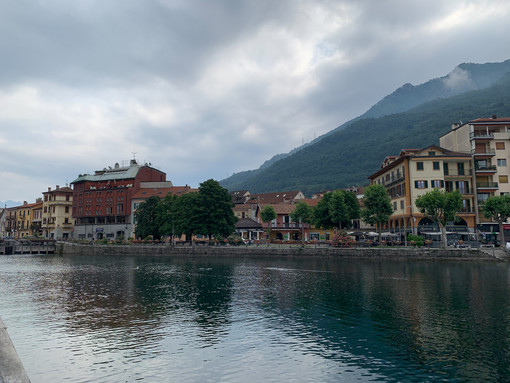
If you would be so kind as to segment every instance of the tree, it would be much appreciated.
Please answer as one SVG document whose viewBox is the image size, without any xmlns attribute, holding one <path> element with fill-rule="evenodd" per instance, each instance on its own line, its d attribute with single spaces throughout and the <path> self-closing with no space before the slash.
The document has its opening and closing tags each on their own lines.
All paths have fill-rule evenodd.
<svg viewBox="0 0 510 383">
<path fill-rule="evenodd" d="M 232 200 L 228 190 L 220 186 L 219 182 L 212 179 L 210 179 L 200 184 L 199 189 L 199 197 L 202 207 L 202 211 L 199 218 L 203 227 L 204 232 L 202 234 L 208 235 L 209 239 L 214 235 L 220 235 L 226 238 L 235 231 L 235 224 L 237 220 L 232 210 L 233 206 Z"/>
<path fill-rule="evenodd" d="M 364 198 L 364 208 L 361 212 L 361 216 L 367 223 L 376 225 L 376 228 L 379 235 L 379 243 L 381 243 L 381 233 L 382 227 L 388 220 L 393 212 L 393 209 L 390 198 L 384 186 L 377 184 L 369 186 L 365 189 Z"/>
<path fill-rule="evenodd" d="M 160 225 L 160 234 L 166 236 L 171 236 L 172 240 L 172 247 L 174 242 L 176 219 L 176 202 L 178 198 L 175 194 L 167 194 L 164 199 L 160 200 L 159 219 Z"/>
<path fill-rule="evenodd" d="M 510 216 L 510 195 L 502 195 L 498 196 L 489 197 L 485 202 L 482 207 L 483 213 L 486 218 L 491 218 L 497 222 L 498 222 L 501 241 L 501 247 L 506 245 L 504 234 L 503 223 L 507 221 Z"/>
<path fill-rule="evenodd" d="M 182 195 L 176 199 L 173 205 L 174 233 L 180 235 L 185 234 L 187 239 L 191 240 L 194 234 L 201 234 L 205 232 L 205 229 L 201 223 L 201 218 L 203 213 L 198 192 L 191 192 Z"/>
<path fill-rule="evenodd" d="M 443 190 L 435 189 L 417 198 L 415 203 L 419 211 L 434 222 L 437 223 L 441 231 L 442 243 L 442 248 L 447 246 L 446 226 L 447 222 L 454 221 L 456 214 L 462 207 L 462 195 L 457 191 L 451 192 L 447 192 Z"/>
<path fill-rule="evenodd" d="M 360 218 L 360 210 L 359 203 L 354 193 L 340 189 L 333 192 L 326 193 L 313 210 L 313 222 L 316 227 L 321 227 L 325 229 L 330 229 L 336 227 L 340 229 L 345 228 L 350 228 L 352 225 L 352 220 Z"/>
<path fill-rule="evenodd" d="M 303 223 L 309 223 L 311 218 L 312 212 L 310 206 L 303 201 L 299 201 L 296 205 L 295 209 L 290 213 L 291 219 L 295 222 L 299 222 L 301 230 L 301 236 L 303 247 L 304 245 L 304 228 Z"/>
<path fill-rule="evenodd" d="M 330 205 L 332 194 L 333 193 L 329 192 L 324 194 L 324 195 L 321 199 L 317 204 L 313 210 L 312 221 L 315 227 L 319 228 L 330 229 L 336 226 L 331 215 Z"/>
<path fill-rule="evenodd" d="M 269 205 L 266 205 L 261 211 L 261 219 L 262 221 L 267 223 L 268 229 L 267 227 L 268 236 L 269 240 L 268 243 L 270 242 L 270 238 L 271 228 L 269 224 L 269 222 L 275 219 L 276 219 L 277 215 L 273 207 Z"/>
<path fill-rule="evenodd" d="M 136 220 L 136 224 L 135 233 L 138 238 L 145 238 L 152 235 L 154 239 L 160 239 L 161 236 L 160 231 L 160 216 L 161 218 L 160 209 L 160 198 L 156 196 L 149 197 L 145 202 L 140 204 L 134 213 L 134 216 Z"/>
</svg>

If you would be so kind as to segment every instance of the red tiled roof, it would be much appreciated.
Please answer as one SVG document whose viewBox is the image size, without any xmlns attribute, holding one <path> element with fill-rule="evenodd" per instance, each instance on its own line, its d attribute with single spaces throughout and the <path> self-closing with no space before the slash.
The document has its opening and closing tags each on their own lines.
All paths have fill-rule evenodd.
<svg viewBox="0 0 510 383">
<path fill-rule="evenodd" d="M 199 189 L 194 189 L 187 186 L 175 186 L 168 188 L 146 188 L 140 189 L 133 195 L 132 199 L 147 199 L 153 196 L 157 196 L 163 198 L 170 193 L 174 194 L 178 196 L 190 192 L 197 192 Z"/>
</svg>

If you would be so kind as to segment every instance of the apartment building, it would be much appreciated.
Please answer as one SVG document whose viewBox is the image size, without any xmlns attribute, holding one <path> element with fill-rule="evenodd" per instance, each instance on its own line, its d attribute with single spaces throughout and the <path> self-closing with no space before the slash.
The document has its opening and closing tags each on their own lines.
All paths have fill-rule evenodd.
<svg viewBox="0 0 510 383">
<path fill-rule="evenodd" d="M 440 137 L 440 145 L 445 148 L 471 154 L 474 167 L 473 180 L 477 197 L 476 204 L 481 205 L 488 197 L 502 195 L 510 193 L 510 168 L 508 164 L 510 156 L 510 118 L 498 118 L 492 115 L 492 118 L 481 118 L 470 121 L 464 124 L 454 124 L 449 132 Z M 478 229 L 484 233 L 495 233 L 495 224 L 478 212 Z M 505 225 L 505 230 L 510 229 L 510 225 Z"/>
<path fill-rule="evenodd" d="M 476 225 L 475 193 L 473 186 L 473 174 L 471 154 L 452 151 L 433 145 L 422 149 L 403 149 L 398 156 L 387 156 L 381 166 L 380 170 L 369 177 L 371 184 L 381 184 L 387 188 L 394 211 L 388 222 L 388 229 L 393 232 L 404 234 L 413 233 L 438 232 L 438 227 L 418 211 L 415 202 L 418 197 L 434 189 L 441 189 L 447 191 L 458 190 L 462 196 L 463 209 L 459 212 L 460 221 L 448 223 L 447 230 L 466 234 L 474 232 Z"/>
<path fill-rule="evenodd" d="M 21 238 L 40 234 L 40 228 L 41 218 L 40 216 L 42 209 L 43 202 L 39 199 L 40 200 L 35 203 L 30 204 L 26 201 L 24 201 L 23 205 L 17 207 L 16 234 L 16 238 Z"/>
<path fill-rule="evenodd" d="M 46 192 L 43 192 L 41 229 L 43 237 L 50 239 L 64 240 L 71 239 L 74 227 L 74 221 L 72 216 L 73 198 L 73 191 L 69 186 L 61 187 L 56 184 L 56 188 L 52 190 L 50 186 Z"/>
</svg>

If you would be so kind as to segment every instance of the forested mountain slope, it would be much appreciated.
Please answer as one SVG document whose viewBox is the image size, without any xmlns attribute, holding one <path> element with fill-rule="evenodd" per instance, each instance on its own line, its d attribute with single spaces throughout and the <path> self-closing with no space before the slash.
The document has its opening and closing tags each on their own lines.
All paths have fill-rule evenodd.
<svg viewBox="0 0 510 383">
<path fill-rule="evenodd" d="M 335 129 L 309 143 L 295 149 L 288 153 L 277 154 L 267 161 L 257 169 L 239 172 L 221 181 L 221 185 L 231 190 L 244 189 L 253 177 L 257 177 L 260 173 L 271 166 L 276 162 L 295 154 L 299 151 L 313 145 L 335 133 L 346 128 L 355 122 L 368 117 L 374 118 L 407 111 L 429 101 L 446 98 L 472 90 L 483 89 L 495 83 L 510 70 L 510 59 L 500 63 L 489 63 L 481 64 L 465 63 L 458 66 L 447 75 L 442 77 L 430 80 L 417 86 L 406 84 L 382 99 L 362 115 L 341 125 Z M 270 191 L 277 191 L 272 189 Z"/>
<path fill-rule="evenodd" d="M 337 130 L 315 143 L 298 151 L 291 155 L 276 162 L 245 180 L 242 184 L 236 185 L 236 189 L 247 189 L 254 193 L 290 190 L 302 190 L 305 194 L 355 185 L 367 185 L 367 177 L 377 170 L 386 155 L 397 155 L 402 148 L 421 148 L 431 144 L 438 144 L 440 136 L 446 133 L 451 127 L 452 123 L 461 121 L 465 122 L 480 117 L 489 117 L 495 114 L 502 117 L 510 116 L 510 73 L 506 73 L 498 82 L 486 89 L 471 91 L 455 96 L 426 103 L 406 112 L 375 118 L 366 118 L 354 122 L 344 129 Z"/>
</svg>

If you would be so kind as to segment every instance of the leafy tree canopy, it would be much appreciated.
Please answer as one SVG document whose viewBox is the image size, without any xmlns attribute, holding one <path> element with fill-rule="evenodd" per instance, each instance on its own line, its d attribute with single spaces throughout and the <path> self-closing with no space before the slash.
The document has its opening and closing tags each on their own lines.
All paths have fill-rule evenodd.
<svg viewBox="0 0 510 383">
<path fill-rule="evenodd" d="M 161 213 L 160 198 L 156 196 L 150 197 L 144 202 L 139 205 L 134 214 L 136 221 L 136 226 L 135 233 L 138 238 L 145 238 L 152 235 L 154 239 L 160 239 L 160 232 L 161 220 L 160 222 Z"/>
<path fill-rule="evenodd" d="M 510 216 L 510 195 L 502 195 L 498 196 L 489 197 L 485 202 L 482 207 L 483 213 L 486 218 L 491 218 L 498 222 L 499 226 L 499 230 L 501 237 L 501 244 L 504 246 L 506 242 L 504 234 L 503 223 L 507 221 Z"/>
</svg>

